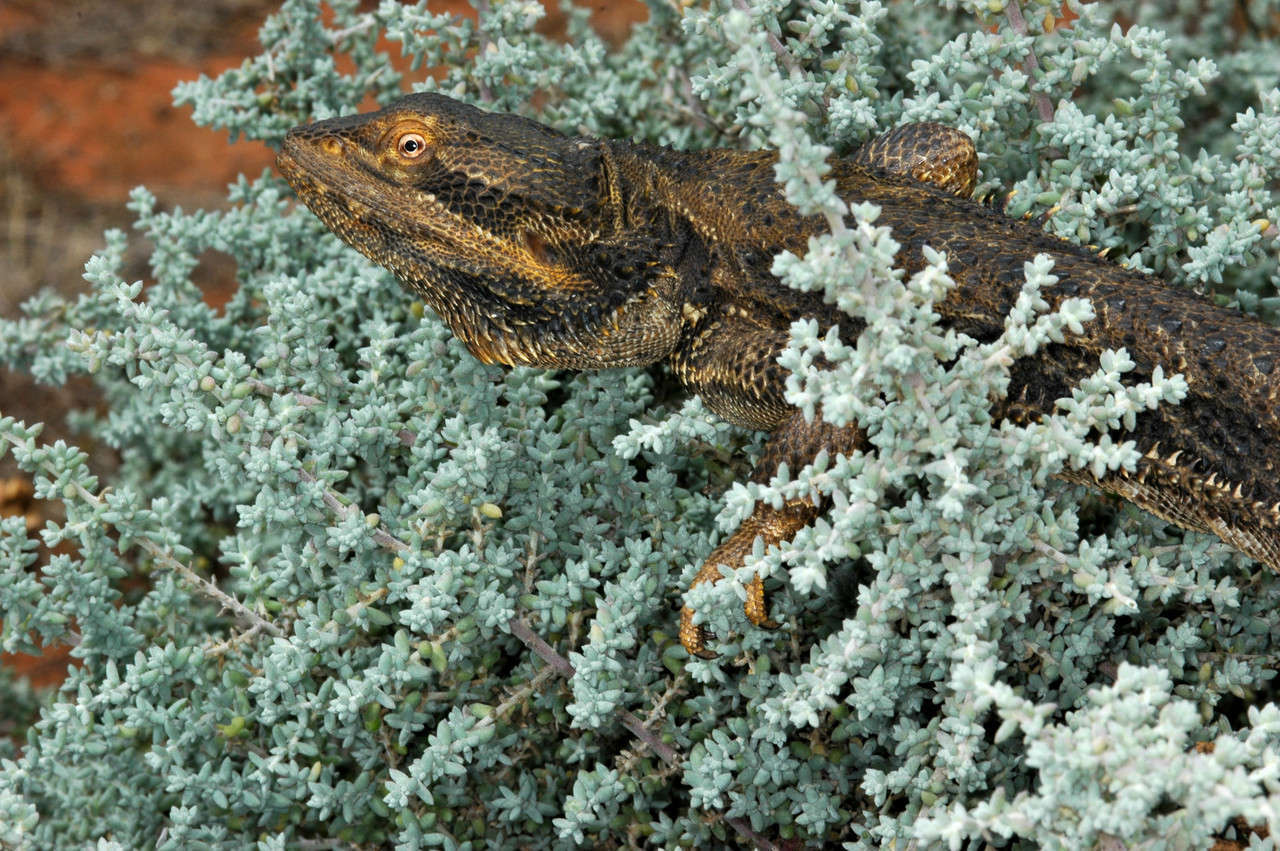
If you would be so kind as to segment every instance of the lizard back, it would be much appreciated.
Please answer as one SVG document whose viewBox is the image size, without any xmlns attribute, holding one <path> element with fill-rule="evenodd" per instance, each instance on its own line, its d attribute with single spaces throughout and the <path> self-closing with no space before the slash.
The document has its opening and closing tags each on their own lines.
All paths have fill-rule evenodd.
<svg viewBox="0 0 1280 851">
<path fill-rule="evenodd" d="M 983 341 L 996 337 L 1024 282 L 1023 262 L 1042 252 L 1053 258 L 1056 283 L 1042 293 L 1055 309 L 1065 297 L 1090 298 L 1096 314 L 1083 330 L 1014 363 L 1008 399 L 998 405 L 997 414 L 1019 422 L 1052 411 L 1054 403 L 1096 370 L 1102 350 L 1125 348 L 1135 363 L 1134 380 L 1147 380 L 1155 366 L 1184 375 L 1189 392 L 1180 403 L 1137 414 L 1135 429 L 1117 437 L 1135 440 L 1143 456 L 1132 473 L 1119 471 L 1097 478 L 1087 470 L 1065 470 L 1063 478 L 1117 493 L 1154 514 L 1186 528 L 1210 532 L 1254 558 L 1280 570 L 1280 489 L 1275 460 L 1280 433 L 1277 399 L 1280 395 L 1280 330 L 1237 311 L 1221 308 L 1199 295 L 1120 266 L 1035 227 L 929 185 L 848 167 L 840 171 L 839 182 L 844 197 L 875 202 L 902 247 L 897 259 L 908 273 L 923 266 L 923 244 L 947 254 L 949 270 L 958 285 L 937 308 L 951 326 Z"/>
</svg>

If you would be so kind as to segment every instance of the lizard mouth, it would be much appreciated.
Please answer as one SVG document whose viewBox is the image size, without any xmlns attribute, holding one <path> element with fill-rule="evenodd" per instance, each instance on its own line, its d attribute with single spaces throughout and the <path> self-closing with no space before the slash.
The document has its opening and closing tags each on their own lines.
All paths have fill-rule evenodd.
<svg viewBox="0 0 1280 851">
<path fill-rule="evenodd" d="M 285 144 L 276 155 L 275 163 L 277 169 L 289 184 L 300 196 L 303 192 L 303 187 L 312 183 L 309 174 L 303 169 L 291 150 L 287 139 Z"/>
<path fill-rule="evenodd" d="M 546 237 L 529 227 L 521 227 L 509 238 L 493 234 L 425 189 L 395 184 L 364 163 L 353 143 L 331 134 L 313 138 L 294 129 L 286 137 L 275 163 L 304 204 L 343 240 L 374 261 L 393 269 L 421 269 L 426 257 L 432 266 L 486 279 L 485 288 L 500 296 L 527 302 L 533 293 L 565 295 L 590 289 L 590 282 L 557 263 Z"/>
<path fill-rule="evenodd" d="M 303 203 L 333 231 L 354 248 L 379 263 L 385 263 L 405 245 L 412 244 L 418 249 L 429 251 L 435 261 L 443 263 L 456 254 L 458 241 L 438 225 L 448 213 L 430 193 L 415 192 L 411 201 L 395 200 L 404 193 L 367 168 L 345 150 L 348 143 L 330 135 L 316 140 L 303 138 L 291 130 L 276 158 L 276 166 Z"/>
<path fill-rule="evenodd" d="M 376 262 L 387 261 L 390 243 L 375 225 L 378 216 L 376 207 L 366 204 L 363 199 L 346 188 L 336 189 L 325 181 L 331 170 L 311 166 L 306 155 L 288 139 L 276 158 L 276 167 L 308 209 L 345 242 Z"/>
<path fill-rule="evenodd" d="M 325 207 L 337 200 L 356 200 L 359 205 L 377 210 L 384 215 L 391 214 L 390 210 L 381 209 L 384 205 L 378 203 L 378 188 L 366 185 L 372 181 L 351 177 L 350 168 L 340 168 L 333 164 L 342 154 L 336 151 L 331 158 L 312 150 L 312 144 L 295 138 L 290 132 L 276 158 L 277 168 L 305 204 L 329 223 L 319 206 Z"/>
</svg>

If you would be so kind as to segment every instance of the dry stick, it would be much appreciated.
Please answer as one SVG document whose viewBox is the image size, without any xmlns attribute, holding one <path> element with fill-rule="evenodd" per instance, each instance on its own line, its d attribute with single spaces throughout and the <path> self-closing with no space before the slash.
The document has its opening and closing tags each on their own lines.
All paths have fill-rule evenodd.
<svg viewBox="0 0 1280 851">
<path fill-rule="evenodd" d="M 571 677 L 575 672 L 572 664 L 533 631 L 522 618 L 512 618 L 508 623 L 509 630 L 557 672 L 566 677 Z M 620 707 L 614 710 L 622 724 L 644 743 L 648 745 L 656 755 L 669 765 L 679 768 L 681 756 L 679 752 L 664 743 L 645 727 L 642 721 L 630 711 Z M 779 851 L 776 844 L 755 832 L 741 819 L 733 817 L 723 819 L 744 838 L 752 842 L 758 848 Z"/>
<path fill-rule="evenodd" d="M 134 543 L 148 553 L 157 564 L 178 574 L 201 593 L 217 601 L 222 607 L 253 628 L 277 636 L 283 635 L 283 631 L 273 623 L 265 619 L 222 590 L 214 583 L 196 573 L 194 569 L 176 559 L 167 548 L 162 548 L 146 537 L 138 536 Z M 102 506 L 105 500 L 101 494 L 94 494 L 78 483 L 74 483 L 76 495 L 86 502 L 96 507 Z M 41 465 L 52 479 L 56 480 L 60 472 L 47 460 Z M 12 435 L 5 435 L 14 446 L 22 446 L 23 442 Z"/>
<path fill-rule="evenodd" d="M 1029 32 L 1026 22 L 1021 13 L 1017 0 L 1009 0 L 1004 8 L 1011 27 L 1015 33 L 1021 36 L 1027 36 Z M 1041 120 L 1046 123 L 1052 121 L 1054 116 L 1054 109 L 1047 95 L 1043 92 L 1035 92 L 1034 95 Z M 1030 81 L 1034 84 L 1035 77 L 1040 69 L 1038 58 L 1033 50 L 1029 46 L 1023 65 Z"/>
</svg>

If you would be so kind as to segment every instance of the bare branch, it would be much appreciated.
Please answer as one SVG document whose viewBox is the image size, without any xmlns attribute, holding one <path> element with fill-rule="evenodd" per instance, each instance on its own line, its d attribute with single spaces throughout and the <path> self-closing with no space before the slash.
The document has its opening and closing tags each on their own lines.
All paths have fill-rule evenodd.
<svg viewBox="0 0 1280 851">
<path fill-rule="evenodd" d="M 1005 8 L 1006 16 L 1014 32 L 1022 36 L 1027 36 L 1029 32 L 1026 22 L 1023 17 L 1017 0 L 1008 0 Z M 1044 92 L 1035 92 L 1034 95 L 1039 115 L 1042 122 L 1051 122 L 1054 117 L 1054 110 L 1049 98 Z M 1037 56 L 1033 49 L 1029 47 L 1022 67 L 1029 77 L 1029 85 L 1033 85 L 1040 68 Z"/>
</svg>

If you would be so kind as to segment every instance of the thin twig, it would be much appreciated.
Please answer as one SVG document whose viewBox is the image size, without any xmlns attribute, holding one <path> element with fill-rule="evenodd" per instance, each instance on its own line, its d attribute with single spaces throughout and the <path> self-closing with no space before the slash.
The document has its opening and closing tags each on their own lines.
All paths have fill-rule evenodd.
<svg viewBox="0 0 1280 851">
<path fill-rule="evenodd" d="M 1005 8 L 1006 16 L 1014 32 L 1021 36 L 1029 36 L 1029 31 L 1018 4 L 1018 0 L 1008 0 Z M 1052 121 L 1054 117 L 1054 110 L 1048 96 L 1042 91 L 1033 93 L 1041 120 L 1046 123 Z M 1034 50 L 1029 46 L 1023 65 L 1029 79 L 1029 85 L 1034 85 L 1035 79 L 1040 70 L 1038 58 Z"/>
<path fill-rule="evenodd" d="M 558 672 L 549 667 L 543 669 L 528 682 L 514 691 L 491 711 L 477 722 L 477 728 L 492 726 L 511 712 L 516 707 L 541 688 L 543 684 Z"/>
<path fill-rule="evenodd" d="M 157 563 L 177 573 L 206 596 L 212 598 L 241 621 L 252 627 L 278 637 L 284 634 L 280 628 L 247 607 L 237 599 L 223 591 L 213 582 L 197 574 L 193 569 L 177 560 L 166 550 L 162 550 L 151 541 L 140 538 L 137 542 L 142 549 L 148 552 Z"/>
<path fill-rule="evenodd" d="M 803 78 L 804 72 L 799 63 L 777 36 L 765 29 L 765 41 L 789 76 L 793 78 Z M 808 98 L 815 105 L 824 121 L 827 116 L 827 105 L 815 97 Z M 735 7 L 750 16 L 752 10 L 747 0 L 734 0 Z"/>
<path fill-rule="evenodd" d="M 781 64 L 785 67 L 789 74 L 798 74 L 801 70 L 797 62 L 787 49 L 774 34 L 766 30 L 765 35 L 767 43 Z M 746 0 L 734 0 L 735 7 L 750 16 L 752 9 Z"/>
<path fill-rule="evenodd" d="M 365 32 L 374 27 L 377 23 L 376 19 L 371 15 L 359 23 L 344 29 L 331 31 L 327 34 L 330 43 L 335 45 L 342 40 L 359 33 Z"/>
<path fill-rule="evenodd" d="M 361 847 L 355 843 L 336 839 L 314 839 L 301 838 L 292 840 L 298 848 L 304 851 L 336 851 L 336 849 L 357 849 Z"/>
<path fill-rule="evenodd" d="M 477 56 L 484 55 L 490 44 L 487 34 L 484 30 L 484 22 L 491 9 L 488 0 L 475 0 L 474 5 L 477 12 L 477 24 L 476 28 L 477 38 Z M 494 98 L 492 92 L 487 83 L 482 79 L 476 79 L 477 86 L 482 99 L 487 102 L 492 102 Z"/>
<path fill-rule="evenodd" d="M 570 678 L 574 673 L 573 665 L 538 635 L 521 618 L 512 618 L 508 623 L 509 630 L 558 673 Z M 622 724 L 651 749 L 659 758 L 672 767 L 679 767 L 681 760 L 679 752 L 664 743 L 645 727 L 642 721 L 630 711 L 620 707 L 614 710 Z M 780 851 L 776 844 L 752 830 L 744 820 L 734 817 L 725 817 L 725 822 L 757 848 L 769 851 Z"/>
<path fill-rule="evenodd" d="M 266 396 L 277 396 L 277 390 L 256 377 L 248 377 L 245 382 L 258 394 Z M 300 407 L 309 408 L 321 404 L 321 399 L 293 390 L 290 394 Z"/>
<path fill-rule="evenodd" d="M 282 630 L 250 609 L 238 600 L 220 589 L 215 583 L 201 576 L 192 568 L 176 559 L 169 550 L 161 547 L 145 536 L 137 536 L 134 543 L 148 553 L 157 564 L 178 574 L 202 594 L 218 602 L 222 608 L 230 612 L 247 625 L 277 636 L 283 635 Z M 76 495 L 93 507 L 101 507 L 106 503 L 102 494 L 95 494 L 76 482 L 74 486 Z M 61 474 L 50 461 L 45 461 L 41 465 L 46 473 L 55 481 Z M 12 435 L 4 435 L 16 447 L 22 447 L 24 442 Z"/>
<path fill-rule="evenodd" d="M 377 544 L 385 549 L 398 553 L 410 549 L 409 545 L 396 537 L 389 532 L 384 524 L 379 522 L 377 528 L 372 530 L 372 537 Z M 355 513 L 359 513 L 359 509 L 352 505 L 343 503 L 337 493 L 326 487 L 322 490 L 322 499 L 329 508 L 344 519 Z M 295 469 L 300 479 L 308 483 L 317 483 L 318 479 L 300 466 Z"/>
<path fill-rule="evenodd" d="M 508 627 L 513 634 L 528 646 L 531 650 L 565 677 L 572 677 L 575 672 L 571 664 L 543 639 L 531 629 L 522 618 L 512 618 L 508 623 Z"/>
<path fill-rule="evenodd" d="M 203 651 L 205 658 L 212 658 L 224 655 L 235 647 L 248 641 L 255 637 L 261 630 L 255 625 L 248 630 L 209 647 Z"/>
</svg>

